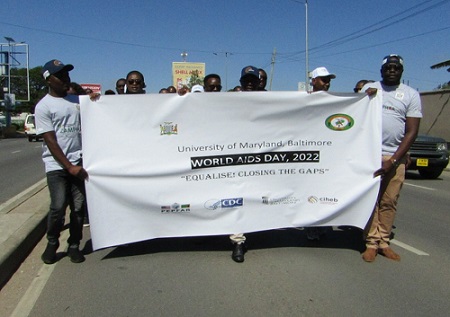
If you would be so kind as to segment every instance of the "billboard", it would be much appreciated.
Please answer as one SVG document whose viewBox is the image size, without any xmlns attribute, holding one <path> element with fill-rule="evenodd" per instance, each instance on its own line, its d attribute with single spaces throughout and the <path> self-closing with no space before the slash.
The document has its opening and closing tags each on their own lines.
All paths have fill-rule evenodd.
<svg viewBox="0 0 450 317">
<path fill-rule="evenodd" d="M 83 89 L 86 90 L 90 90 L 94 93 L 101 93 L 101 85 L 99 84 L 80 84 Z"/>
<path fill-rule="evenodd" d="M 184 85 L 188 85 L 191 76 L 197 72 L 199 78 L 205 78 L 205 63 L 201 63 L 179 62 L 172 62 L 172 78 L 173 86 L 179 89 Z"/>
</svg>

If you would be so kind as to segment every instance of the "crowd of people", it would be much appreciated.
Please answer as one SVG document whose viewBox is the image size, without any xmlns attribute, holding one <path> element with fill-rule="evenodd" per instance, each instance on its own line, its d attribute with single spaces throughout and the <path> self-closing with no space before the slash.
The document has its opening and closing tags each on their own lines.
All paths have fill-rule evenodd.
<svg viewBox="0 0 450 317">
<path fill-rule="evenodd" d="M 66 65 L 57 60 L 51 60 L 43 66 L 43 76 L 49 88 L 48 94 L 37 104 L 35 112 L 37 134 L 41 135 L 44 140 L 42 157 L 44 161 L 51 201 L 47 224 L 47 246 L 42 256 L 43 263 L 50 264 L 57 262 L 56 253 L 59 246 L 59 238 L 66 207 L 70 206 L 70 218 L 68 246 L 68 255 L 73 263 L 81 263 L 86 259 L 78 247 L 82 238 L 82 229 L 84 213 L 86 209 L 84 182 L 89 176 L 82 164 L 81 124 L 77 95 L 87 94 L 80 86 L 70 81 L 69 72 L 75 67 Z M 400 191 L 405 178 L 405 168 L 407 153 L 417 134 L 422 115 L 420 97 L 417 91 L 400 82 L 403 72 L 404 62 L 402 57 L 394 53 L 383 58 L 380 71 L 382 80 L 376 82 L 372 80 L 359 80 L 354 87 L 354 93 L 382 94 L 383 105 L 381 169 L 374 171 L 374 177 L 381 177 L 381 184 L 376 205 L 363 233 L 366 249 L 362 254 L 363 261 L 373 262 L 378 254 L 398 262 L 401 257 L 390 248 L 390 239 Z M 236 86 L 232 91 L 266 91 L 267 74 L 263 69 L 248 65 L 241 70 L 240 86 Z M 173 85 L 162 89 L 158 93 L 177 93 L 181 95 L 186 93 L 221 92 L 222 88 L 220 75 L 210 74 L 203 78 L 203 85 L 195 85 L 189 90 L 186 86 L 177 90 Z M 128 73 L 126 77 L 117 80 L 115 89 L 118 94 L 145 94 L 146 86 L 144 76 L 141 72 L 135 70 Z M 337 78 L 324 67 L 318 67 L 311 72 L 311 81 L 312 93 L 330 90 L 331 80 Z M 235 233 L 229 236 L 233 246 L 231 258 L 236 262 L 243 263 L 246 251 L 246 236 L 242 233 Z M 306 228 L 307 239 L 319 241 L 326 231 L 319 227 Z M 116 94 L 111 89 L 108 94 Z M 70 125 L 70 129 L 65 128 Z"/>
</svg>

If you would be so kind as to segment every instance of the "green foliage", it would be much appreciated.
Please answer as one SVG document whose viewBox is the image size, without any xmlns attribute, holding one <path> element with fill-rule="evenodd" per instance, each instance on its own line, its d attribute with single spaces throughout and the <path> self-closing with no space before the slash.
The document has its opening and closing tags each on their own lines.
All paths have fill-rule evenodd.
<svg viewBox="0 0 450 317">
<path fill-rule="evenodd" d="M 38 66 L 29 70 L 30 96 L 30 102 L 20 102 L 16 107 L 15 112 L 34 112 L 34 108 L 36 104 L 47 92 L 46 85 L 45 81 L 42 76 L 42 66 Z M 16 100 L 27 100 L 28 96 L 27 85 L 27 79 L 26 68 L 11 68 L 11 93 L 14 93 L 16 96 Z"/>
<path fill-rule="evenodd" d="M 194 85 L 203 85 L 203 81 L 204 77 L 200 77 L 198 71 L 199 70 L 196 70 L 192 72 L 191 76 L 187 85 L 190 90 Z"/>
</svg>

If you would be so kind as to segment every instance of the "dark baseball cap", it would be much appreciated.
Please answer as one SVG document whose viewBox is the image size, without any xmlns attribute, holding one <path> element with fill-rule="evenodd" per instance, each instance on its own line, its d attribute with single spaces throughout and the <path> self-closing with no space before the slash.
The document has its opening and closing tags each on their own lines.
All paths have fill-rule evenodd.
<svg viewBox="0 0 450 317">
<path fill-rule="evenodd" d="M 251 66 L 247 66 L 243 68 L 241 72 L 241 78 L 245 77 L 243 76 L 251 75 L 257 77 L 259 80 L 259 72 L 257 67 Z"/>
<path fill-rule="evenodd" d="M 74 69 L 74 66 L 70 64 L 64 65 L 61 61 L 54 59 L 45 64 L 42 71 L 42 76 L 43 74 L 44 79 L 46 79 L 50 76 L 56 73 L 64 70 L 65 71 L 70 71 Z"/>
</svg>

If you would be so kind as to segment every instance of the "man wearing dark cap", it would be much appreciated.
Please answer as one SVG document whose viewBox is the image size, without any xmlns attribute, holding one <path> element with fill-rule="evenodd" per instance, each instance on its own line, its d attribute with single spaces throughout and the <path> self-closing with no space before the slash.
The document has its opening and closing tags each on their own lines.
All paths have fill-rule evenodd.
<svg viewBox="0 0 450 317">
<path fill-rule="evenodd" d="M 258 68 L 257 68 L 253 66 L 247 66 L 242 69 L 241 73 L 240 84 L 241 82 L 242 91 L 257 91 L 260 83 L 259 73 Z"/>
<path fill-rule="evenodd" d="M 366 249 L 362 256 L 363 260 L 367 262 L 373 262 L 378 253 L 389 259 L 400 261 L 400 256 L 390 248 L 390 237 L 396 212 L 398 199 L 405 177 L 405 157 L 417 135 L 422 114 L 420 96 L 417 91 L 406 85 L 400 83 L 403 71 L 404 63 L 402 56 L 392 54 L 385 57 L 382 62 L 381 71 L 382 81 L 366 84 L 361 90 L 365 91 L 369 88 L 375 88 L 382 93 L 383 98 L 382 117 L 382 167 L 374 172 L 374 176 L 381 176 L 381 183 L 377 202 L 371 217 L 366 227 L 365 234 Z"/>
<path fill-rule="evenodd" d="M 260 83 L 259 72 L 257 67 L 251 66 L 247 66 L 242 69 L 241 74 L 240 80 L 242 91 L 257 91 Z M 230 241 L 234 244 L 234 248 L 232 254 L 232 258 L 235 262 L 240 263 L 244 262 L 244 255 L 246 251 L 245 243 L 246 239 L 245 235 L 242 233 L 238 233 L 230 235 Z"/>
<path fill-rule="evenodd" d="M 82 238 L 82 233 L 85 204 L 85 197 L 84 180 L 88 178 L 86 170 L 82 167 L 81 150 L 81 131 L 79 96 L 67 94 L 70 84 L 69 72 L 74 68 L 71 64 L 65 65 L 57 60 L 52 60 L 44 65 L 42 74 L 49 88 L 48 94 L 40 100 L 35 109 L 35 121 L 37 134 L 42 136 L 44 140 L 43 147 L 43 159 L 45 166 L 47 181 L 51 199 L 47 222 L 47 234 L 48 244 L 41 258 L 45 264 L 54 264 L 57 260 L 56 253 L 59 246 L 60 231 L 63 225 L 62 221 L 68 205 L 70 206 L 70 220 L 68 246 L 67 254 L 72 262 L 79 263 L 85 260 L 84 256 L 79 249 L 79 245 Z"/>
</svg>

